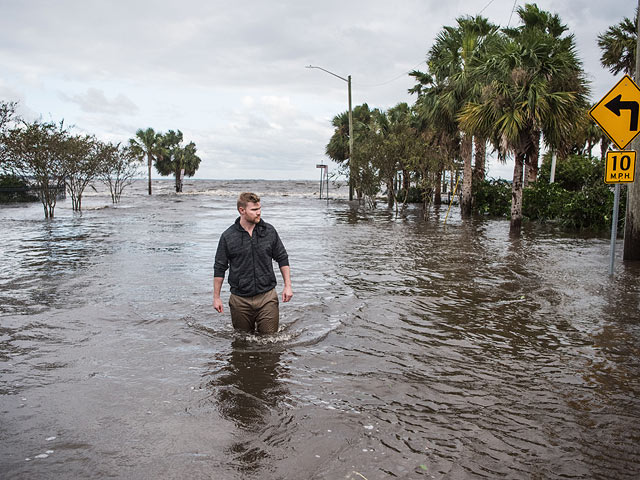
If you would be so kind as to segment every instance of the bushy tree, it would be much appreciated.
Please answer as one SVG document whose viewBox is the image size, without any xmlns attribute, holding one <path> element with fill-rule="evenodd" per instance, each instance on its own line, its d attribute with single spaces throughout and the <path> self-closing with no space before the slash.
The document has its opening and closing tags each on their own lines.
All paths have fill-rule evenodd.
<svg viewBox="0 0 640 480">
<path fill-rule="evenodd" d="M 141 164 L 137 156 L 130 147 L 124 146 L 117 144 L 107 143 L 109 144 L 102 144 L 102 150 L 103 162 L 98 177 L 109 189 L 113 205 L 119 203 L 122 194 L 125 188 L 132 184 L 134 178 L 140 171 Z"/>
<path fill-rule="evenodd" d="M 64 140 L 64 151 L 63 156 L 66 171 L 65 182 L 67 189 L 71 196 L 72 200 L 72 209 L 77 212 L 82 211 L 82 197 L 86 187 L 94 181 L 98 176 L 104 164 L 104 145 L 94 137 L 86 135 L 83 136 L 77 135 L 67 136 Z"/>
<path fill-rule="evenodd" d="M 5 160 L 7 157 L 7 148 L 5 142 L 9 127 L 16 119 L 15 115 L 16 103 L 12 102 L 0 101 L 0 172 L 8 173 L 10 169 L 8 164 Z"/>
<path fill-rule="evenodd" d="M 32 123 L 25 123 L 9 130 L 3 137 L 4 159 L 5 168 L 29 182 L 33 182 L 44 208 L 45 218 L 53 218 L 58 196 L 65 188 L 65 178 L 68 172 L 65 156 L 67 133 L 62 124 L 58 124 L 36 121 Z"/>
</svg>

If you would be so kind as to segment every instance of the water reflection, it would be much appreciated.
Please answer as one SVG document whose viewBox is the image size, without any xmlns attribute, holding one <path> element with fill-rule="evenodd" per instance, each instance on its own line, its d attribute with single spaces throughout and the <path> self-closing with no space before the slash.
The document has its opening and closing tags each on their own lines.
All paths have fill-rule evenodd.
<svg viewBox="0 0 640 480">
<path fill-rule="evenodd" d="M 227 454 L 233 459 L 231 463 L 240 471 L 245 472 L 258 470 L 270 456 L 268 447 L 259 437 L 271 423 L 280 423 L 272 420 L 272 416 L 278 416 L 276 408 L 288 392 L 281 381 L 280 376 L 281 351 L 275 346 L 257 348 L 245 338 L 236 338 L 232 344 L 232 350 L 228 357 L 228 366 L 209 383 L 208 387 L 213 390 L 219 412 L 225 418 L 233 422 L 237 428 L 251 435 L 234 443 L 228 448 Z"/>
</svg>

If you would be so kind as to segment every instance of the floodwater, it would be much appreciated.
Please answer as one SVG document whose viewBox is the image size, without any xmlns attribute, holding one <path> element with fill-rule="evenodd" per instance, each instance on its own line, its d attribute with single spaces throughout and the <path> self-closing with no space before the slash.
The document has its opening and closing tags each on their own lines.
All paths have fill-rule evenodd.
<svg viewBox="0 0 640 480">
<path fill-rule="evenodd" d="M 579 236 L 548 227 L 526 225 L 520 240 L 509 240 L 507 220 L 461 220 L 455 206 L 445 227 L 446 208 L 424 212 L 415 206 L 400 215 L 383 207 L 368 211 L 342 199 L 319 201 L 315 182 L 186 182 L 185 194 L 175 195 L 170 181 L 156 182 L 154 196 L 144 195 L 145 182 L 136 183 L 115 209 L 103 193 L 91 193 L 80 216 L 71 212 L 70 199 L 59 203 L 54 220 L 46 221 L 40 204 L 0 207 L 0 476 L 4 479 L 103 478 L 142 479 L 521 479 L 637 479 L 640 469 L 640 267 L 621 264 L 619 240 L 615 276 L 609 277 L 609 236 Z M 290 255 L 295 298 L 281 307 L 281 331 L 271 337 L 242 336 L 232 331 L 228 309 L 220 315 L 211 308 L 213 259 L 219 235 L 235 218 L 235 195 L 244 190 L 255 190 L 263 196 L 263 218 L 277 227 Z M 222 299 L 229 299 L 226 281 Z"/>
</svg>

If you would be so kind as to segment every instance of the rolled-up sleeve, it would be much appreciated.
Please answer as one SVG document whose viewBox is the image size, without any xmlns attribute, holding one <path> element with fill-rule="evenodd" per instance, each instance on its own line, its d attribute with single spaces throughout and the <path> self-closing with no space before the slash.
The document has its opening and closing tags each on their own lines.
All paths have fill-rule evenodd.
<svg viewBox="0 0 640 480">
<path fill-rule="evenodd" d="M 225 273 L 229 266 L 228 259 L 226 240 L 224 236 L 221 236 L 218 245 L 215 257 L 214 268 L 214 277 L 218 277 L 225 278 Z"/>
</svg>

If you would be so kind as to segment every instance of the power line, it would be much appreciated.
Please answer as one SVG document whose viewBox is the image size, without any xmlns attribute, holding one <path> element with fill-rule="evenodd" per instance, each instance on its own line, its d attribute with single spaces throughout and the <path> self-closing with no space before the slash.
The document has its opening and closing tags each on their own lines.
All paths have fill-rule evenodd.
<svg viewBox="0 0 640 480">
<path fill-rule="evenodd" d="M 422 60 L 409 70 L 406 71 L 387 81 L 381 83 L 373 84 L 358 84 L 359 86 L 366 87 L 374 87 L 383 86 L 393 82 L 401 78 L 415 70 L 417 67 L 426 62 L 425 60 Z"/>
<path fill-rule="evenodd" d="M 416 68 L 425 62 L 425 60 L 422 60 L 409 70 L 404 72 L 389 80 L 381 83 L 371 84 L 359 84 L 359 86 L 366 87 L 376 87 L 383 86 L 389 84 L 410 73 Z M 514 0 L 514 1 L 509 20 L 507 27 L 510 25 L 518 0 Z M 480 15 L 496 0 L 490 0 L 477 14 Z"/>
<path fill-rule="evenodd" d="M 510 16 L 509 21 L 507 27 L 509 27 L 512 19 L 513 13 L 514 13 L 517 2 L 517 0 L 514 0 L 514 2 Z"/>
<path fill-rule="evenodd" d="M 495 0 L 490 0 L 478 13 L 478 15 L 482 14 Z"/>
</svg>

